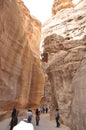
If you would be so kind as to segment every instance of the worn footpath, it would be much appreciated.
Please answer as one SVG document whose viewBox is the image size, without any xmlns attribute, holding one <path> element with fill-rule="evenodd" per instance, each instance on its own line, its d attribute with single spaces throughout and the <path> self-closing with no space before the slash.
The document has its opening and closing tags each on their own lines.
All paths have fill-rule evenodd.
<svg viewBox="0 0 86 130">
<path fill-rule="evenodd" d="M 55 129 L 60 130 L 71 130 L 69 128 L 61 124 L 62 125 L 58 128 L 57 126 L 56 128 L 56 124 L 55 120 L 52 120 L 52 122 L 49 118 L 49 114 L 41 114 L 40 119 L 39 126 L 36 126 L 35 123 L 35 116 L 33 116 L 32 125 L 33 123 L 34 129 L 35 130 L 57 130 Z M 0 130 L 9 130 L 10 128 L 9 124 L 10 120 L 10 118 L 8 119 L 3 120 L 5 121 L 0 122 Z M 19 123 L 22 119 L 23 121 L 23 117 L 20 117 L 19 119 Z"/>
</svg>

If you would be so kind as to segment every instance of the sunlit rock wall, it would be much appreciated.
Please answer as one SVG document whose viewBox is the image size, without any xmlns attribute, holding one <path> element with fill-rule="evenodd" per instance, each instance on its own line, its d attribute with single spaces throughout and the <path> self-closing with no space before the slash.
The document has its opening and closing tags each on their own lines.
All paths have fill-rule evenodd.
<svg viewBox="0 0 86 130">
<path fill-rule="evenodd" d="M 72 130 L 85 130 L 86 128 L 86 117 L 85 119 L 86 111 L 86 100 L 85 102 L 86 96 L 86 83 L 85 79 L 86 63 L 86 16 L 86 1 L 84 0 L 80 2 L 73 8 L 68 8 L 60 11 L 43 25 L 43 34 L 41 43 L 41 47 L 43 66 L 45 66 L 45 71 L 51 84 L 52 93 L 50 96 L 52 97 L 51 106 L 52 114 L 51 112 L 51 117 L 56 118 L 53 116 L 55 112 L 55 108 L 59 107 L 61 115 L 61 122 L 70 126 Z"/>
<path fill-rule="evenodd" d="M 63 9 L 68 8 L 74 7 L 81 2 L 83 1 L 81 0 L 54 0 L 52 11 L 52 15 L 54 15 L 52 16 L 57 15 L 55 14 L 61 10 L 65 10 Z"/>
<path fill-rule="evenodd" d="M 30 47 L 34 54 L 36 53 L 37 56 L 41 55 L 40 54 L 40 50 L 39 52 L 40 47 L 39 49 L 40 45 L 40 41 L 41 33 L 41 24 L 35 17 L 30 15 L 30 11 L 24 6 L 23 2 L 20 1 L 22 0 L 16 0 L 19 7 L 21 11 L 21 15 L 23 22 L 23 26 L 22 24 L 23 27 L 28 40 Z"/>
<path fill-rule="evenodd" d="M 52 10 L 52 15 L 54 15 L 59 11 L 63 9 L 73 7 L 74 6 L 72 2 L 72 0 L 54 0 L 54 2 Z"/>
<path fill-rule="evenodd" d="M 29 106 L 33 106 L 33 107 L 37 105 L 39 105 L 40 100 L 42 95 L 43 95 L 44 85 L 44 75 L 41 67 L 40 60 L 40 49 L 39 51 L 40 47 L 41 31 L 41 24 L 35 17 L 31 16 L 29 10 L 24 6 L 23 2 L 20 1 L 22 0 L 17 0 L 17 3 L 22 11 L 21 12 L 21 16 L 24 22 L 23 25 L 24 30 L 27 37 L 27 38 L 31 51 L 33 54 L 34 59 L 33 68 L 31 83 L 30 94 L 29 96 L 31 97 L 29 100 Z M 36 99 L 38 100 L 35 100 Z"/>
<path fill-rule="evenodd" d="M 39 21 L 38 21 L 34 18 L 30 16 L 30 12 L 25 7 L 21 1 L 12 0 L 0 0 L 0 110 L 2 111 L 7 110 L 13 107 L 13 106 L 26 108 L 24 107 L 35 107 L 39 104 L 41 97 L 43 93 L 44 77 L 41 67 L 40 61 L 39 58 L 39 43 L 41 36 L 41 25 Z"/>
</svg>

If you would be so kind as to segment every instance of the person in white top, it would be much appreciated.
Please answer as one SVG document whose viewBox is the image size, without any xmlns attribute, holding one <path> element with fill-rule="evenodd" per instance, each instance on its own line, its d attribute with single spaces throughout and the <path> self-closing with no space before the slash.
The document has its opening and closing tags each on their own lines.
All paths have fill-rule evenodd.
<svg viewBox="0 0 86 130">
<path fill-rule="evenodd" d="M 27 122 L 30 123 L 31 123 L 33 114 L 32 115 L 32 110 L 30 108 L 27 113 Z"/>
</svg>

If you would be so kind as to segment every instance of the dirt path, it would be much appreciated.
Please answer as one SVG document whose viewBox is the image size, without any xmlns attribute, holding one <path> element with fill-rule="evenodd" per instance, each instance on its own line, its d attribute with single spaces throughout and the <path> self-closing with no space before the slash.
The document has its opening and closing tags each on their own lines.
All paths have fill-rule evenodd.
<svg viewBox="0 0 86 130">
<path fill-rule="evenodd" d="M 57 130 L 55 129 L 62 130 L 71 130 L 69 128 L 63 125 L 61 125 L 58 129 L 56 126 L 55 120 L 51 121 L 50 122 L 49 115 L 47 114 L 42 114 L 40 119 L 39 126 L 36 126 L 35 123 L 35 117 L 34 115 L 32 123 L 34 126 L 34 130 Z M 4 121 L 0 122 L 0 130 L 9 130 L 10 127 L 9 126 L 10 119 L 5 119 Z M 23 119 L 24 118 L 19 118 L 19 121 Z"/>
<path fill-rule="evenodd" d="M 40 121 L 39 126 L 34 125 L 35 130 L 57 130 L 55 129 L 62 130 L 71 130 L 69 128 L 62 125 L 58 128 L 57 126 L 56 128 L 56 124 L 55 120 L 51 121 L 50 122 L 49 115 L 47 114 L 43 114 L 45 115 L 41 115 L 41 117 Z"/>
</svg>

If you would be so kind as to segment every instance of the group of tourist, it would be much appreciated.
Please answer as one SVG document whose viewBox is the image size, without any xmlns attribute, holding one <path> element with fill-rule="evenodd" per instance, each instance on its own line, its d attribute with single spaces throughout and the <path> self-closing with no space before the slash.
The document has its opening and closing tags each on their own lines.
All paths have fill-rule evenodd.
<svg viewBox="0 0 86 130">
<path fill-rule="evenodd" d="M 13 108 L 13 110 L 11 116 L 10 126 L 10 130 L 13 130 L 13 127 L 17 125 L 18 123 L 18 115 L 19 111 L 17 110 L 15 109 L 17 108 Z M 32 121 L 33 114 L 31 109 L 28 109 L 28 110 L 24 119 L 23 120 L 24 122 L 31 123 Z M 40 110 L 37 108 L 35 112 L 36 118 L 35 116 L 36 122 L 36 126 L 40 125 L 39 124 L 40 116 Z"/>
<path fill-rule="evenodd" d="M 33 122 L 32 121 L 33 114 L 31 109 L 30 109 L 27 111 L 26 118 L 23 120 L 29 123 Z M 36 122 L 37 127 L 39 125 L 40 115 L 40 110 L 37 108 L 35 112 L 36 118 L 35 116 Z"/>
<path fill-rule="evenodd" d="M 18 115 L 19 111 L 17 110 L 15 109 L 17 108 L 13 108 L 13 110 L 11 116 L 10 126 L 10 130 L 15 130 L 12 128 L 18 124 Z M 32 119 L 33 115 L 31 108 L 30 110 L 29 108 L 26 114 L 26 116 L 23 120 L 23 122 L 30 123 L 32 123 Z M 40 111 L 42 110 L 39 108 L 37 108 L 35 112 L 35 116 L 36 126 L 40 125 L 39 124 L 40 118 L 40 113 L 44 111 Z M 57 108 L 56 110 L 55 117 L 56 123 L 56 127 L 59 127 L 60 126 L 59 119 L 60 118 L 59 114 L 59 110 Z M 46 114 L 48 111 L 48 109 L 45 109 Z"/>
<path fill-rule="evenodd" d="M 41 107 L 40 109 L 42 113 L 46 113 L 50 112 L 50 108 L 46 106 Z"/>
</svg>

